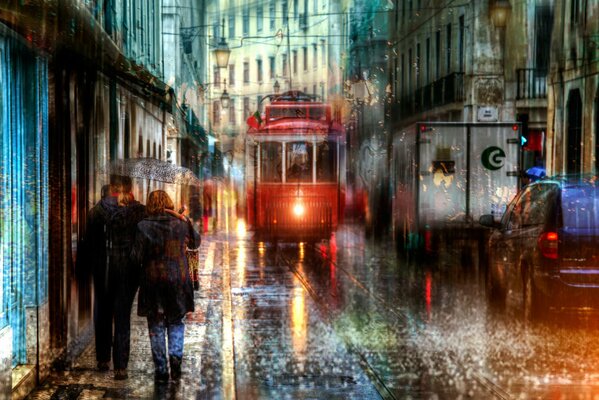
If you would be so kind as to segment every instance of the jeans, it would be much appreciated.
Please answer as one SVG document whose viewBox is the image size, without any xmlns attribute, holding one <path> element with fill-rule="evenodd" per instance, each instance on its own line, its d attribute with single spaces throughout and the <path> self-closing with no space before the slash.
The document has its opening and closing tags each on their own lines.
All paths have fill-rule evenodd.
<svg viewBox="0 0 599 400">
<path fill-rule="evenodd" d="M 113 332 L 113 302 L 109 293 L 106 287 L 105 278 L 105 274 L 97 273 L 94 277 L 94 318 L 95 336 L 96 358 L 97 362 L 110 362 Z"/>
<path fill-rule="evenodd" d="M 132 306 L 138 286 L 138 282 L 130 277 L 125 277 L 117 283 L 114 296 L 115 301 L 113 310 L 114 316 L 114 332 L 113 355 L 113 363 L 115 369 L 126 369 L 128 364 L 130 351 L 130 319 Z"/>
<path fill-rule="evenodd" d="M 168 334 L 168 357 L 177 357 L 180 361 L 183 355 L 184 333 L 185 326 L 182 319 L 170 324 L 164 314 L 159 314 L 155 315 L 148 315 L 147 317 L 152 354 L 155 367 L 156 374 L 168 374 L 168 362 L 166 352 L 166 339 Z"/>
</svg>

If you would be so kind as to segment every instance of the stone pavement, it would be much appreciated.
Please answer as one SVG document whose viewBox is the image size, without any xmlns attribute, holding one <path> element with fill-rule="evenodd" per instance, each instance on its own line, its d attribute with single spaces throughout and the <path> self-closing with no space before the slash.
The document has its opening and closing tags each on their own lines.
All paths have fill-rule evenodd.
<svg viewBox="0 0 599 400">
<path fill-rule="evenodd" d="M 203 398 L 196 393 L 201 393 L 207 389 L 204 377 L 211 382 L 212 386 L 220 384 L 220 379 L 213 379 L 210 375 L 221 376 L 221 372 L 213 368 L 219 368 L 220 349 L 216 346 L 205 346 L 205 337 L 207 330 L 221 330 L 222 324 L 220 305 L 222 299 L 220 262 L 216 257 L 221 257 L 222 251 L 217 251 L 223 244 L 213 235 L 204 235 L 201 248 L 201 272 L 200 277 L 201 289 L 195 293 L 195 312 L 186 322 L 183 370 L 181 384 L 154 385 L 154 374 L 147 326 L 145 318 L 137 316 L 137 304 L 134 304 L 132 315 L 131 353 L 128 371 L 130 379 L 116 382 L 113 378 L 113 371 L 101 372 L 96 370 L 95 352 L 93 340 L 68 370 L 53 372 L 47 381 L 27 398 L 34 400 L 41 399 L 130 399 L 167 398 L 178 399 Z M 212 393 L 217 389 L 211 388 Z"/>
<path fill-rule="evenodd" d="M 136 315 L 136 304 L 132 313 L 132 336 L 128 381 L 114 381 L 113 371 L 99 372 L 96 368 L 93 340 L 68 370 L 54 371 L 46 382 L 29 396 L 30 400 L 47 399 L 331 399 L 361 399 L 379 398 L 378 393 L 360 366 L 359 360 L 346 349 L 341 339 L 323 317 L 317 306 L 287 265 L 279 259 L 278 247 L 255 242 L 249 237 L 224 229 L 204 235 L 201 248 L 201 288 L 196 294 L 196 311 L 186 322 L 184 353 L 181 382 L 155 386 L 146 321 Z M 305 250 L 300 246 L 300 256 Z"/>
</svg>

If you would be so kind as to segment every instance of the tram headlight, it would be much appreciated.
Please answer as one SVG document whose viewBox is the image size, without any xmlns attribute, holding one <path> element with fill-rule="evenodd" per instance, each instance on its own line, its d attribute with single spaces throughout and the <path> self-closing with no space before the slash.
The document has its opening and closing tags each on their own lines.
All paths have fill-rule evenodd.
<svg viewBox="0 0 599 400">
<path fill-rule="evenodd" d="M 296 217 L 300 217 L 304 215 L 305 211 L 305 209 L 304 205 L 300 202 L 299 201 L 295 203 L 293 208 L 293 212 Z"/>
</svg>

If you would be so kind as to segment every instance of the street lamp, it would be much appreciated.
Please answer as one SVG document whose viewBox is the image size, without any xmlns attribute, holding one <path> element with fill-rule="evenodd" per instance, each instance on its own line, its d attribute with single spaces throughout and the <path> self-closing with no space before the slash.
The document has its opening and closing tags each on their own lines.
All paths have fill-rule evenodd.
<svg viewBox="0 0 599 400">
<path fill-rule="evenodd" d="M 224 79 L 224 89 L 222 94 L 221 95 L 220 99 L 221 105 L 223 108 L 224 109 L 228 109 L 230 105 L 230 97 L 226 89 L 226 79 Z"/>
<path fill-rule="evenodd" d="M 273 86 L 274 94 L 277 95 L 279 94 L 280 90 L 280 85 L 278 81 L 279 80 L 276 80 Z"/>
<path fill-rule="evenodd" d="M 509 0 L 495 0 L 490 8 L 490 15 L 493 25 L 498 28 L 505 28 L 507 24 L 507 21 L 511 12 L 511 6 Z"/>
<path fill-rule="evenodd" d="M 221 27 L 222 31 L 220 40 L 216 47 L 213 51 L 216 61 L 218 68 L 227 68 L 231 51 L 228 45 L 224 36 L 224 20 L 223 18 Z"/>
</svg>

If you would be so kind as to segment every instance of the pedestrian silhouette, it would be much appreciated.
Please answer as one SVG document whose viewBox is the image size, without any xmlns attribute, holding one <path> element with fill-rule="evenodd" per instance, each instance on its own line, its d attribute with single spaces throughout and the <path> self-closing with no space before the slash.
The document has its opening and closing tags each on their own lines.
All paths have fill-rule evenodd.
<svg viewBox="0 0 599 400">
<path fill-rule="evenodd" d="M 119 380 L 128 378 L 127 370 L 130 350 L 130 320 L 131 310 L 135 295 L 139 286 L 140 271 L 132 265 L 129 257 L 134 242 L 137 225 L 146 215 L 145 206 L 135 200 L 131 191 L 132 187 L 130 178 L 124 176 L 121 180 L 120 192 L 118 198 L 118 206 L 114 213 L 110 216 L 107 223 L 108 265 L 108 286 L 112 295 L 114 323 L 113 357 L 114 373 L 114 378 Z"/>
<path fill-rule="evenodd" d="M 193 289 L 186 253 L 187 248 L 197 248 L 200 243 L 200 236 L 187 222 L 185 218 L 174 212 L 174 204 L 166 192 L 159 190 L 150 193 L 147 204 L 148 216 L 137 225 L 136 238 L 130 258 L 142 271 L 138 304 L 138 315 L 147 317 L 153 359 L 155 367 L 155 379 L 157 383 L 168 382 L 170 364 L 170 375 L 173 380 L 178 380 L 181 375 L 181 366 L 183 354 L 184 330 L 185 326 L 183 320 L 185 314 L 194 310 Z M 168 363 L 167 358 L 166 339 L 168 335 Z"/>
<path fill-rule="evenodd" d="M 118 207 L 117 198 L 111 194 L 116 190 L 114 185 L 104 185 L 101 190 L 101 199 L 89 211 L 87 215 L 87 224 L 81 245 L 79 256 L 80 265 L 91 268 L 92 272 L 94 289 L 94 313 L 95 345 L 97 366 L 100 371 L 108 370 L 111 357 L 113 303 L 108 284 L 107 235 L 106 236 L 107 222 Z"/>
</svg>

